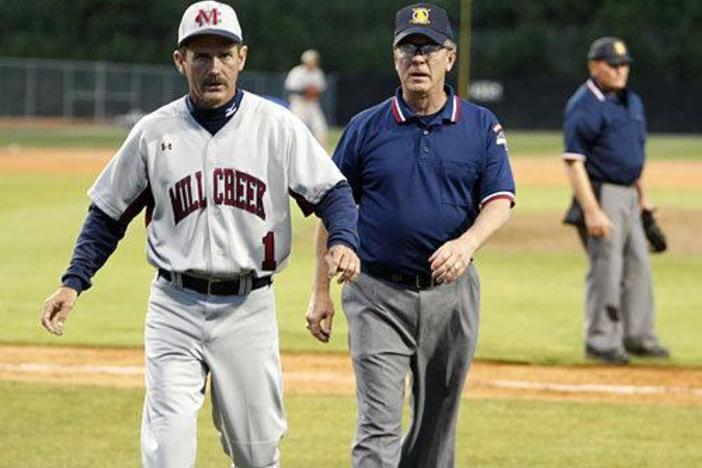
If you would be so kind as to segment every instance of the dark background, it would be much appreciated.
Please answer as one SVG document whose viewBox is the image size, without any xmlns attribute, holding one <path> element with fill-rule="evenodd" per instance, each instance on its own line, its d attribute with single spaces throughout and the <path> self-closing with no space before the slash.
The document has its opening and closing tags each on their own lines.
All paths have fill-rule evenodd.
<svg viewBox="0 0 702 468">
<path fill-rule="evenodd" d="M 536 1 L 472 0 L 471 79 L 489 79 L 503 83 L 504 100 L 487 104 L 511 128 L 558 128 L 565 100 L 586 77 L 585 58 L 590 41 L 605 34 L 625 39 L 635 59 L 630 83 L 644 98 L 652 131 L 702 132 L 702 19 L 702 0 L 542 0 Z M 312 46 L 322 53 L 324 71 L 338 75 L 337 122 L 345 123 L 352 114 L 388 96 L 397 84 L 392 64 L 391 45 L 394 11 L 412 2 L 389 0 L 356 0 L 336 1 L 306 0 L 228 0 L 238 13 L 250 51 L 247 69 L 284 72 L 297 63 L 301 51 Z M 191 2 L 180 0 L 36 0 L 30 1 L 0 0 L 0 56 L 94 60 L 163 64 L 170 64 L 181 14 Z M 459 0 L 432 2 L 447 9 L 457 31 L 459 12 Z"/>
</svg>

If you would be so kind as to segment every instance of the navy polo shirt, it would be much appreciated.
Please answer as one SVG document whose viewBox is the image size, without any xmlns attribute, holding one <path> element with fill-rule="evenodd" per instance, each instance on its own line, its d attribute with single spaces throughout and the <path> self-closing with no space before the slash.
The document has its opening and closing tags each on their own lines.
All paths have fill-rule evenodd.
<svg viewBox="0 0 702 468">
<path fill-rule="evenodd" d="M 364 264 L 412 274 L 430 273 L 429 256 L 444 243 L 460 236 L 472 225 L 483 205 L 498 198 L 506 198 L 514 202 L 515 186 L 508 157 L 505 135 L 495 116 L 488 110 L 461 99 L 447 86 L 448 100 L 441 112 L 432 117 L 416 116 L 404 102 L 399 88 L 393 97 L 356 115 L 347 126 L 335 151 L 333 159 L 349 182 L 359 207 L 358 229 L 360 240 L 359 256 Z"/>
<path fill-rule="evenodd" d="M 605 94 L 591 78 L 578 89 L 568 102 L 565 109 L 564 132 L 565 147 L 563 158 L 567 160 L 580 160 L 585 162 L 586 170 L 591 180 L 622 185 L 631 185 L 641 176 L 645 157 L 644 147 L 646 136 L 646 125 L 643 105 L 639 96 L 628 90 L 617 93 Z"/>
</svg>

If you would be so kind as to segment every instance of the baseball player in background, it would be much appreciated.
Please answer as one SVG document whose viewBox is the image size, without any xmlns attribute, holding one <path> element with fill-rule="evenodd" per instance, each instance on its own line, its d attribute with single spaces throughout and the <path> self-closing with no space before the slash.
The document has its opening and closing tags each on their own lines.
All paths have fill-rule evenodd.
<svg viewBox="0 0 702 468">
<path fill-rule="evenodd" d="M 589 78 L 568 101 L 565 111 L 564 131 L 565 149 L 562 157 L 565 162 L 568 179 L 574 193 L 574 200 L 565 222 L 576 225 L 590 263 L 586 285 L 585 352 L 587 357 L 611 364 L 627 364 L 630 354 L 647 357 L 668 358 L 669 351 L 659 344 L 655 331 L 652 274 L 641 219 L 641 210 L 653 208 L 641 181 L 645 155 L 646 124 L 643 105 L 639 96 L 627 88 L 631 57 L 624 42 L 617 38 L 606 37 L 593 41 L 588 56 Z"/>
<path fill-rule="evenodd" d="M 509 219 L 515 191 L 504 132 L 492 112 L 461 99 L 444 81 L 456 60 L 456 47 L 446 11 L 433 5 L 417 3 L 396 13 L 393 55 L 400 86 L 393 97 L 355 116 L 346 128 L 332 158 L 351 185 L 359 210 L 361 274 L 357 281 L 343 287 L 342 302 L 348 320 L 350 349 L 357 382 L 357 429 L 352 451 L 352 467 L 448 468 L 454 466 L 456 424 L 463 387 L 477 342 L 479 315 L 479 279 L 472 258 L 480 246 Z M 320 225 L 317 248 L 318 260 L 314 285 L 307 316 L 312 334 L 322 341 L 328 341 L 334 312 L 329 293 L 329 281 L 323 256 L 329 233 Z M 411 424 L 403 440 L 400 433 L 406 375 L 411 375 Z"/>
<path fill-rule="evenodd" d="M 296 198 L 306 215 L 314 211 L 331 231 L 326 252 L 327 268 L 342 281 L 351 280 L 358 273 L 356 211 L 349 184 L 305 126 L 287 110 L 237 87 L 238 74 L 244 69 L 248 51 L 236 13 L 231 7 L 212 0 L 192 4 L 183 14 L 178 33 L 178 47 L 173 56 L 177 70 L 187 78 L 189 94 L 153 112 L 138 123 L 90 189 L 91 206 L 60 288 L 43 304 L 42 325 L 57 336 L 63 333 L 64 323 L 79 294 L 91 286 L 91 278 L 114 251 L 130 220 L 146 207 L 148 261 L 159 271 L 151 285 L 145 332 L 146 388 L 141 437 L 142 464 L 147 467 L 192 467 L 196 458 L 196 417 L 204 399 L 206 379 L 210 376 L 214 419 L 224 450 L 237 467 L 279 467 L 278 444 L 286 428 L 282 395 L 277 323 L 271 276 L 285 267 L 290 252 L 291 230 L 288 194 Z"/>
<path fill-rule="evenodd" d="M 324 74 L 319 66 L 320 56 L 316 50 L 308 49 L 301 54 L 301 63 L 290 70 L 285 81 L 285 89 L 289 94 L 290 110 L 303 121 L 316 137 L 322 146 L 326 147 L 327 124 L 320 103 L 320 97 L 326 88 L 326 82 Z"/>
</svg>

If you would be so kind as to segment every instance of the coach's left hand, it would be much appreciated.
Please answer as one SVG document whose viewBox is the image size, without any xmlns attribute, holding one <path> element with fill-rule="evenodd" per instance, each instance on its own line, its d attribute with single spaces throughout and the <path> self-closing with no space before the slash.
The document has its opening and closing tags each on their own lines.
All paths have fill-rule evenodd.
<svg viewBox="0 0 702 468">
<path fill-rule="evenodd" d="M 336 277 L 338 284 L 351 282 L 357 278 L 360 272 L 360 260 L 354 251 L 349 247 L 343 244 L 336 244 L 329 248 L 324 258 L 328 273 L 330 279 Z"/>
<path fill-rule="evenodd" d="M 451 283 L 463 274 L 469 265 L 474 254 L 477 249 L 477 245 L 468 237 L 462 236 L 461 238 L 455 239 L 447 242 L 434 252 L 429 259 L 432 275 L 437 282 L 442 283 Z"/>
</svg>

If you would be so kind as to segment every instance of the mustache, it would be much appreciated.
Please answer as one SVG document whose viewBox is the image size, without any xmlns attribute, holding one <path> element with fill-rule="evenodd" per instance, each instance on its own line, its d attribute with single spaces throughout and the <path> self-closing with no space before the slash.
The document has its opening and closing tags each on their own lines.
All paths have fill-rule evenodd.
<svg viewBox="0 0 702 468">
<path fill-rule="evenodd" d="M 216 78 L 210 78 L 203 81 L 203 85 L 207 86 L 218 85 L 226 85 L 226 81 L 222 79 Z"/>
</svg>

